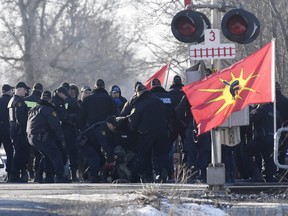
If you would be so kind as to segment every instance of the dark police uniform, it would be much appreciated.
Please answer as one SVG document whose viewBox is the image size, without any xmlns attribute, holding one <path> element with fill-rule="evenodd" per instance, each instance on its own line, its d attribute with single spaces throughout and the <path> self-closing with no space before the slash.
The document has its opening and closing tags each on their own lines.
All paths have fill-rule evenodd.
<svg viewBox="0 0 288 216">
<path fill-rule="evenodd" d="M 86 131 L 84 135 L 88 137 L 89 141 L 78 145 L 81 154 L 82 154 L 87 158 L 88 162 L 88 166 L 89 166 L 87 171 L 89 172 L 90 176 L 91 183 L 96 183 L 100 181 L 99 174 L 101 164 L 100 160 L 106 158 L 106 161 L 112 161 L 114 156 L 114 151 L 113 151 L 116 146 L 116 133 L 112 132 L 107 126 L 106 122 L 114 123 L 115 125 L 115 115 L 114 117 L 114 121 L 110 122 L 110 120 L 103 121 L 98 123 L 91 127 Z M 101 151 L 98 150 L 101 149 Z"/>
<path fill-rule="evenodd" d="M 283 123 L 282 127 L 287 127 L 288 125 L 288 111 L 287 113 L 288 105 L 288 98 L 284 96 L 281 92 L 281 88 L 279 84 L 276 83 L 276 107 L 279 112 L 281 116 L 282 123 Z M 282 133 L 281 136 L 280 140 L 279 155 L 279 163 L 281 164 L 285 164 L 285 158 L 287 158 L 286 153 L 288 153 L 288 141 L 287 137 L 288 133 Z M 284 169 L 279 169 L 279 173 L 284 173 L 287 171 Z M 285 175 L 288 176 L 288 174 Z"/>
<path fill-rule="evenodd" d="M 176 138 L 175 134 L 176 120 L 177 120 L 176 115 L 175 109 L 176 105 L 174 99 L 171 94 L 166 91 L 162 86 L 154 86 L 156 87 L 152 87 L 152 88 L 150 91 L 153 95 L 161 99 L 162 103 L 164 104 L 166 117 L 167 127 L 168 127 L 170 138 L 169 136 L 170 142 L 169 144 L 171 149 L 172 144 Z"/>
<path fill-rule="evenodd" d="M 55 106 L 56 110 L 57 116 L 59 119 L 62 126 L 62 122 L 65 121 L 66 109 L 65 100 L 60 97 L 57 93 L 58 92 L 60 92 L 66 95 L 68 95 L 68 93 L 67 89 L 63 87 L 59 87 L 54 93 L 53 97 L 52 98 L 52 104 Z M 68 156 L 65 148 L 67 148 L 64 146 L 59 144 L 59 146 L 61 150 L 64 162 L 64 164 L 66 164 L 68 160 Z"/>
<path fill-rule="evenodd" d="M 69 183 L 70 181 L 64 178 L 64 163 L 61 150 L 57 143 L 62 143 L 64 140 L 64 138 L 59 120 L 54 106 L 45 100 L 40 100 L 38 105 L 29 111 L 29 116 L 27 124 L 27 132 L 29 143 L 42 153 L 44 157 L 44 166 L 48 166 L 51 161 L 54 168 L 54 172 L 56 175 L 55 182 L 60 183 Z"/>
<path fill-rule="evenodd" d="M 27 174 L 26 168 L 28 163 L 29 155 L 30 151 L 30 147 L 27 141 L 26 128 L 27 121 L 28 115 L 28 108 L 25 103 L 24 99 L 17 95 L 14 95 L 10 100 L 8 105 L 9 111 L 10 130 L 10 134 L 14 148 L 14 155 L 12 164 L 11 177 L 9 180 L 12 182 L 27 181 L 20 178 L 20 172 L 21 170 L 22 177 Z"/>
<path fill-rule="evenodd" d="M 177 115 L 181 122 L 186 125 L 186 133 L 184 141 L 184 161 L 192 173 L 196 173 L 200 172 L 198 177 L 200 181 L 206 181 L 206 169 L 208 165 L 211 161 L 211 141 L 210 132 L 202 134 L 197 137 L 197 128 L 192 115 L 191 111 L 191 107 L 186 96 L 184 96 L 179 104 L 176 108 Z M 193 181 L 196 179 L 190 179 Z"/>
<path fill-rule="evenodd" d="M 168 91 L 172 96 L 177 107 L 177 105 L 178 105 L 185 94 L 184 93 L 182 90 L 182 88 L 184 85 L 176 79 L 176 84 L 175 81 L 173 83 L 170 87 Z M 176 128 L 177 128 L 177 132 L 180 136 L 182 140 L 183 141 L 185 137 L 185 129 L 183 125 L 179 120 L 180 119 L 177 119 L 177 123 Z M 175 77 L 177 77 L 176 75 L 174 78 L 175 80 Z"/>
<path fill-rule="evenodd" d="M 155 171 L 163 171 L 168 168 L 168 160 L 169 146 L 167 145 L 168 141 L 168 134 L 166 124 L 165 108 L 164 105 L 160 99 L 154 96 L 149 92 L 145 91 L 137 98 L 133 105 L 130 115 L 129 120 L 131 128 L 137 131 L 137 153 L 139 169 L 139 175 L 143 182 L 153 180 L 152 155 L 152 151 L 154 155 L 154 163 Z M 142 84 L 141 87 L 146 88 Z M 164 178 L 166 177 L 162 176 Z"/>
<path fill-rule="evenodd" d="M 64 115 L 62 121 L 62 127 L 65 139 L 65 145 L 67 153 L 69 157 L 70 167 L 72 175 L 74 181 L 78 181 L 76 174 L 76 173 L 78 166 L 78 150 L 76 146 L 76 140 L 78 133 L 78 126 L 77 124 L 79 120 L 79 114 L 80 110 L 76 99 L 69 96 L 65 99 L 65 103 L 64 108 L 65 106 Z"/>
<path fill-rule="evenodd" d="M 43 90 L 43 88 L 42 84 L 38 83 L 35 83 L 33 87 L 33 91 L 32 91 L 31 95 L 25 97 L 24 100 L 29 110 L 37 105 L 41 97 L 41 94 Z M 34 178 L 34 169 L 36 173 L 37 172 L 39 168 L 40 161 L 42 156 L 34 147 L 32 147 L 30 153 L 30 155 L 28 165 L 28 170 L 30 178 Z M 35 160 L 34 162 L 34 158 L 35 156 Z"/>
<path fill-rule="evenodd" d="M 7 176 L 9 177 L 9 174 L 11 174 L 11 170 L 13 157 L 13 148 L 10 137 L 9 126 L 9 112 L 7 106 L 11 98 L 12 97 L 7 94 L 4 93 L 0 98 L 0 111 L 1 109 L 0 116 L 0 147 L 3 142 L 4 149 L 6 153 L 7 158 L 6 167 Z"/>
<path fill-rule="evenodd" d="M 169 151 L 169 163 L 170 165 L 168 169 L 168 174 L 171 179 L 174 177 L 173 155 L 173 144 L 175 140 L 176 140 L 178 136 L 177 123 L 177 119 L 175 109 L 176 105 L 173 96 L 162 87 L 159 80 L 155 79 L 153 80 L 152 81 L 152 89 L 150 89 L 150 92 L 155 96 L 159 98 L 160 98 L 164 105 L 166 114 L 166 121 L 168 132 L 168 136 L 169 142 L 167 143 Z M 156 86 L 154 86 L 154 85 L 156 81 Z"/>
<path fill-rule="evenodd" d="M 261 154 L 264 161 L 265 171 L 266 176 L 265 178 L 267 182 L 275 181 L 274 176 L 277 170 L 277 168 L 273 161 L 274 141 L 273 137 L 274 133 L 274 129 L 273 118 L 274 120 L 273 106 L 271 103 L 259 105 L 251 111 L 250 116 L 250 121 L 254 127 L 253 135 L 254 133 L 254 139 L 250 142 L 247 145 L 246 153 L 247 157 L 246 161 L 247 165 L 246 166 L 249 170 L 250 174 L 252 177 L 251 181 L 264 181 L 262 176 L 261 171 L 257 165 L 251 158 L 256 155 Z M 278 119 L 278 123 L 282 121 Z"/>
</svg>

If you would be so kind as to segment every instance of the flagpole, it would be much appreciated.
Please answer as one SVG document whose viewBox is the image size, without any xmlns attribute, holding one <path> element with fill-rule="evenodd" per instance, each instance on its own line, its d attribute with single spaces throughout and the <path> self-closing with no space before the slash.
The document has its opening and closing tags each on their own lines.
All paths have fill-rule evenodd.
<svg viewBox="0 0 288 216">
<path fill-rule="evenodd" d="M 166 77 L 165 86 L 165 91 L 167 87 L 168 78 L 169 76 L 170 66 L 170 62 L 169 60 L 168 65 Z"/>
<path fill-rule="evenodd" d="M 272 41 L 272 65 L 271 63 L 272 67 L 271 79 L 272 95 L 273 109 L 274 123 L 273 121 L 274 125 L 274 134 L 275 134 L 277 129 L 276 112 L 276 100 L 275 91 L 276 93 L 275 88 L 275 40 L 277 39 L 273 38 Z"/>
</svg>

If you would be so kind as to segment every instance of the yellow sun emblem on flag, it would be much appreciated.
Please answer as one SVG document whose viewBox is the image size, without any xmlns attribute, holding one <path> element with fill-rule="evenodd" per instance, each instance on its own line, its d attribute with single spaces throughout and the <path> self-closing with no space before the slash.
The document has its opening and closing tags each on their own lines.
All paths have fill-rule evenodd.
<svg viewBox="0 0 288 216">
<path fill-rule="evenodd" d="M 214 115 L 216 115 L 225 109 L 230 106 L 234 106 L 237 100 L 238 99 L 243 100 L 243 99 L 240 94 L 244 91 L 247 90 L 247 91 L 256 92 L 255 90 L 247 86 L 248 82 L 253 78 L 254 78 L 260 75 L 258 74 L 250 73 L 250 74 L 245 80 L 243 77 L 244 72 L 242 67 L 240 74 L 238 78 L 234 75 L 232 71 L 230 72 L 231 76 L 231 80 L 229 81 L 218 78 L 220 82 L 224 84 L 224 88 L 220 89 L 198 89 L 199 91 L 208 92 L 222 92 L 223 94 L 207 102 L 206 103 L 206 104 L 214 102 L 223 100 L 225 101 L 223 105 L 220 108 Z"/>
</svg>

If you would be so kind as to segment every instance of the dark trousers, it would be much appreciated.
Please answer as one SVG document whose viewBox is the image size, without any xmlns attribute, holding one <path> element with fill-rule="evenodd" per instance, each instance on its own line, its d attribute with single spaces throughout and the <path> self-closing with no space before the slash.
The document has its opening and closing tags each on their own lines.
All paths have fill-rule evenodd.
<svg viewBox="0 0 288 216">
<path fill-rule="evenodd" d="M 27 136 L 26 133 L 27 132 L 21 131 L 13 138 L 13 142 L 12 142 L 14 149 L 14 153 L 13 157 L 11 174 L 15 176 L 17 176 L 20 174 L 20 170 L 22 172 L 24 172 L 27 170 L 27 166 L 29 158 L 30 152 L 30 146 L 27 140 Z"/>
<path fill-rule="evenodd" d="M 254 173 L 258 171 L 259 173 L 259 168 L 256 162 L 254 161 L 253 161 L 252 157 L 261 154 L 262 157 L 264 161 L 265 171 L 266 177 L 266 181 L 273 181 L 273 175 L 275 175 L 277 168 L 275 164 L 274 163 L 273 157 L 274 147 L 274 140 L 272 135 L 267 135 L 269 136 L 261 136 L 257 137 L 252 141 L 247 144 L 246 149 L 246 157 L 247 155 L 246 161 L 247 165 L 246 166 L 249 170 L 252 177 Z"/>
<path fill-rule="evenodd" d="M 79 151 L 76 145 L 77 130 L 76 129 L 74 126 L 66 125 L 61 128 L 63 128 L 63 132 L 65 137 L 66 151 L 68 155 L 70 163 L 70 168 L 76 170 L 78 167 L 78 157 Z"/>
<path fill-rule="evenodd" d="M 100 170 L 101 164 L 104 163 L 105 159 L 101 152 L 101 147 L 98 143 L 96 135 L 94 134 L 94 130 L 93 130 L 87 134 L 88 138 L 88 142 L 83 145 L 79 145 L 78 147 L 81 154 L 87 159 L 88 165 L 89 166 L 88 169 L 91 177 L 97 177 Z"/>
<path fill-rule="evenodd" d="M 2 143 L 4 148 L 4 149 L 6 153 L 7 158 L 6 165 L 6 172 L 9 174 L 11 171 L 13 156 L 13 148 L 12 143 L 10 138 L 9 125 L 10 124 L 5 124 L 0 122 L 0 147 Z"/>
<path fill-rule="evenodd" d="M 184 142 L 184 150 L 186 161 L 186 163 L 189 168 L 193 167 L 199 169 L 201 172 L 202 178 L 206 178 L 206 169 L 208 165 L 211 161 L 211 142 L 210 133 L 206 133 L 201 135 L 197 137 L 195 133 L 194 134 L 194 129 L 193 125 L 189 125 L 186 130 L 186 134 Z"/>
<path fill-rule="evenodd" d="M 46 142 L 42 142 L 41 137 L 42 136 L 36 135 L 28 135 L 28 139 L 29 143 L 33 146 L 40 152 L 44 155 L 44 169 L 49 170 L 49 163 L 51 162 L 53 165 L 54 171 L 56 175 L 63 175 L 64 171 L 64 167 L 62 153 L 58 146 L 57 145 L 53 137 L 49 137 Z M 47 162 L 48 158 L 51 161 L 48 161 Z"/>
<path fill-rule="evenodd" d="M 151 178 L 153 177 L 153 165 L 154 167 L 154 171 L 157 173 L 161 171 L 161 169 L 168 169 L 169 163 L 169 152 L 171 147 L 169 144 L 168 135 L 167 130 L 163 128 L 163 129 L 154 130 L 143 134 L 138 134 L 137 141 L 137 156 L 138 160 L 139 172 L 140 177 Z"/>
</svg>

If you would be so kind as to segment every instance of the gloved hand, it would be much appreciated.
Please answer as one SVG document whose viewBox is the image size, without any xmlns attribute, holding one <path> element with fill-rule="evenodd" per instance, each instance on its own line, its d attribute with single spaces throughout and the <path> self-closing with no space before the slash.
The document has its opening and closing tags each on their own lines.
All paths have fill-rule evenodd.
<svg viewBox="0 0 288 216">
<path fill-rule="evenodd" d="M 117 157 L 118 156 L 114 156 L 112 157 L 108 157 L 106 160 L 105 169 L 110 170 L 110 171 L 114 169 Z"/>
</svg>

